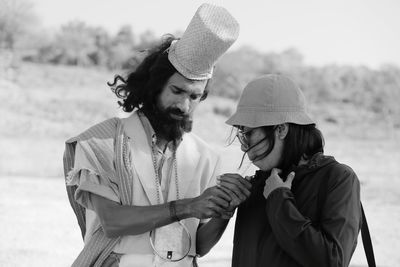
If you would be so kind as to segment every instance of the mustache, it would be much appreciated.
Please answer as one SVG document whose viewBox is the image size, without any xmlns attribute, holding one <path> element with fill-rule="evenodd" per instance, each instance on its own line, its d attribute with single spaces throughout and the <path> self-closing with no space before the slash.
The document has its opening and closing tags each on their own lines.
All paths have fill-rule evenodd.
<svg viewBox="0 0 400 267">
<path fill-rule="evenodd" d="M 145 110 L 145 114 L 150 121 L 157 135 L 161 136 L 168 140 L 176 140 L 180 139 L 185 132 L 189 132 L 192 130 L 193 122 L 193 117 L 191 113 L 184 112 L 176 107 L 170 107 L 162 108 L 156 105 L 152 110 Z"/>
<path fill-rule="evenodd" d="M 191 118 L 190 114 L 188 113 L 186 113 L 177 108 L 168 108 L 164 111 L 166 111 L 166 113 L 176 115 L 182 117 L 182 120 L 186 120 Z"/>
</svg>

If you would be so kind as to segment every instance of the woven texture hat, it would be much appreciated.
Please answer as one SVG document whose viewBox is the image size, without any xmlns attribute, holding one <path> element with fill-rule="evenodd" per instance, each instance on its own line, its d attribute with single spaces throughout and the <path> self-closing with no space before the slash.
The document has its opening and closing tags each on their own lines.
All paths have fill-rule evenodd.
<svg viewBox="0 0 400 267">
<path fill-rule="evenodd" d="M 214 66 L 219 57 L 228 50 L 238 37 L 239 33 L 239 24 L 225 8 L 208 4 L 202 4 L 198 9 L 190 22 L 181 39 L 173 42 L 170 47 L 168 56 L 169 60 L 179 73 L 185 77 L 192 80 L 203 80 L 211 78 Z"/>
<path fill-rule="evenodd" d="M 315 123 L 308 114 L 306 110 L 306 103 L 304 95 L 298 86 L 290 79 L 282 75 L 270 74 L 258 78 L 250 82 L 244 89 L 240 98 L 236 112 L 225 123 L 235 126 L 244 126 L 254 128 L 264 126 L 270 126 L 285 123 L 293 123 L 303 125 L 311 124 Z"/>
</svg>

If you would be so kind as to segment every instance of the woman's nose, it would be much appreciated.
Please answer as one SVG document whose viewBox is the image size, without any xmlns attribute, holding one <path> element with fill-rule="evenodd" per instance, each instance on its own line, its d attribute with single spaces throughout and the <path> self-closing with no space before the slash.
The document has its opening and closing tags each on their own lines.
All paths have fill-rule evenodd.
<svg viewBox="0 0 400 267">
<path fill-rule="evenodd" d="M 241 148 L 242 152 L 248 152 L 248 145 L 244 144 L 241 144 Z"/>
</svg>

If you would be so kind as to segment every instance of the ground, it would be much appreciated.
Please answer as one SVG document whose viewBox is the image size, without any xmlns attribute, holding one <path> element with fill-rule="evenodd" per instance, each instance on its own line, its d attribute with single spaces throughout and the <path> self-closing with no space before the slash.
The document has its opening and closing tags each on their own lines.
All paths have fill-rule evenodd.
<svg viewBox="0 0 400 267">
<path fill-rule="evenodd" d="M 113 76 L 108 73 L 99 71 L 55 66 L 44 66 L 24 65 L 15 81 L 0 80 L 0 98 L 4 100 L 0 106 L 0 230 L 0 267 L 19 266 L 69 266 L 82 248 L 83 244 L 75 217 L 69 205 L 64 185 L 62 163 L 62 156 L 65 140 L 93 124 L 111 116 L 121 115 L 104 81 Z M 361 196 L 368 221 L 378 266 L 395 267 L 400 265 L 400 205 L 400 138 L 399 129 L 394 129 L 386 118 L 367 110 L 363 110 L 345 103 L 312 103 L 311 112 L 325 136 L 326 146 L 325 153 L 334 156 L 339 161 L 352 167 L 361 181 Z M 235 108 L 235 101 L 210 96 L 200 107 L 195 116 L 194 132 L 203 138 L 220 153 L 223 159 L 223 172 L 252 173 L 253 167 L 237 169 L 242 155 L 237 144 L 226 146 L 231 130 L 223 123 Z M 233 217 L 219 243 L 205 256 L 199 262 L 201 267 L 221 267 L 230 266 L 233 233 L 235 217 Z M 350 266 L 367 266 L 360 239 Z"/>
<path fill-rule="evenodd" d="M 67 198 L 62 177 L 34 177 L 0 176 L 0 187 L 3 191 L 0 195 L 0 228 L 2 232 L 0 246 L 0 266 L 69 266 L 79 252 L 83 245 L 75 218 Z M 357 143 L 354 148 L 350 148 L 350 143 L 339 142 L 331 149 L 337 152 L 338 158 L 350 165 L 358 172 L 362 185 L 362 199 L 367 216 L 378 266 L 396 267 L 400 261 L 400 256 L 398 252 L 400 248 L 400 225 L 399 186 L 398 179 L 399 167 L 394 163 L 399 162 L 399 149 L 388 154 L 384 152 L 386 147 L 370 143 Z M 210 253 L 198 261 L 202 267 L 221 267 L 230 266 L 234 220 L 234 216 L 220 241 Z M 226 163 L 224 167 L 226 171 L 234 171 L 241 153 L 236 153 L 237 147 L 221 147 L 217 150 L 223 155 Z M 363 253 L 361 239 L 352 261 L 352 266 L 367 266 L 365 257 Z M 366 157 L 362 157 L 363 149 L 372 152 Z M 361 157 L 358 158 L 357 153 L 348 153 L 358 151 Z"/>
</svg>

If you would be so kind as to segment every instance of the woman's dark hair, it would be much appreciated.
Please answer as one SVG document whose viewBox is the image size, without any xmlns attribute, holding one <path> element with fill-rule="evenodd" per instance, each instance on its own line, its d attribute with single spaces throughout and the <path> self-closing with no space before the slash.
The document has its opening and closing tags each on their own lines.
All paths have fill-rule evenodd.
<svg viewBox="0 0 400 267">
<path fill-rule="evenodd" d="M 302 157 L 307 160 L 311 158 L 315 154 L 319 152 L 324 152 L 324 140 L 321 131 L 317 128 L 315 124 L 303 125 L 288 123 L 289 127 L 288 132 L 285 138 L 284 146 L 282 156 L 283 154 L 282 160 L 278 166 L 283 172 L 284 177 L 299 163 Z M 262 128 L 265 134 L 265 137 L 268 143 L 268 150 L 263 154 L 258 157 L 263 158 L 270 154 L 275 144 L 275 137 L 274 133 L 277 125 L 273 126 L 263 126 Z"/>
<path fill-rule="evenodd" d="M 283 157 L 280 166 L 284 173 L 288 172 L 295 166 L 297 166 L 303 156 L 305 160 L 309 160 L 315 154 L 319 152 L 324 153 L 324 139 L 321 131 L 317 128 L 315 124 L 305 125 L 301 125 L 297 124 L 289 123 L 289 129 L 285 139 L 283 151 Z"/>
<path fill-rule="evenodd" d="M 136 109 L 147 112 L 153 110 L 155 104 L 158 96 L 161 92 L 165 84 L 172 75 L 177 71 L 168 59 L 168 49 L 173 41 L 178 39 L 171 35 L 166 35 L 163 42 L 158 46 L 149 51 L 149 53 L 133 72 L 130 73 L 126 79 L 119 75 L 115 76 L 113 83 L 107 83 L 118 98 L 123 100 L 117 102 L 125 112 L 130 112 Z M 201 101 L 207 97 L 208 93 L 208 86 L 206 86 Z"/>
</svg>

